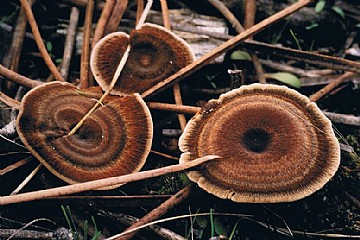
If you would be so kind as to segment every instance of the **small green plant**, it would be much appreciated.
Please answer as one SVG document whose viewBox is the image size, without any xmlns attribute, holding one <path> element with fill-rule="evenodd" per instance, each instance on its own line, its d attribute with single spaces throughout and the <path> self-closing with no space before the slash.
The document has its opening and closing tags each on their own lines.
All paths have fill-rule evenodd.
<svg viewBox="0 0 360 240">
<path fill-rule="evenodd" d="M 296 35 L 296 33 L 294 33 L 290 28 L 290 33 L 294 40 L 296 44 L 298 49 L 301 50 L 302 50 L 302 48 L 300 44 L 300 42 Z"/>
<path fill-rule="evenodd" d="M 80 234 L 78 231 L 74 221 L 72 217 L 72 214 L 69 206 L 66 206 L 66 207 L 62 205 L 61 208 L 69 228 L 74 240 L 76 240 L 80 239 Z M 95 232 L 93 238 L 92 236 L 91 240 L 97 240 L 101 234 L 101 231 L 98 230 L 97 225 L 95 221 L 94 217 L 91 217 Z M 84 226 L 83 239 L 86 240 L 88 239 L 89 225 L 87 219 L 84 223 Z"/>
<path fill-rule="evenodd" d="M 57 58 L 55 59 L 55 55 L 53 52 L 53 46 L 51 42 L 50 41 L 46 41 L 45 44 L 47 51 L 48 51 L 51 58 L 54 59 L 57 64 L 60 64 L 62 62 L 62 58 Z"/>
<path fill-rule="evenodd" d="M 301 83 L 297 76 L 294 75 L 290 73 L 286 72 L 279 72 L 275 73 L 269 73 L 265 74 L 266 79 L 267 78 L 274 79 L 278 81 L 286 84 L 295 88 L 299 88 L 301 87 Z"/>
</svg>

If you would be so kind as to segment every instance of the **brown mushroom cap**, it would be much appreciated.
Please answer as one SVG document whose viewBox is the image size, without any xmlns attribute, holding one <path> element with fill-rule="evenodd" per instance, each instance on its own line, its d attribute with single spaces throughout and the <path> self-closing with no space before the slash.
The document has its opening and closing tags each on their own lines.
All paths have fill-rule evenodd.
<svg viewBox="0 0 360 240">
<path fill-rule="evenodd" d="M 182 68 L 194 61 L 195 57 L 189 45 L 182 39 L 177 36 L 172 32 L 160 26 L 154 24 L 146 23 L 138 30 L 133 30 L 129 36 L 120 32 L 109 34 L 97 43 L 92 52 L 91 57 L 91 68 L 96 80 L 101 87 L 106 91 L 109 86 L 113 76 L 129 42 L 131 43 L 131 48 L 127 62 L 111 94 L 120 94 L 142 93 L 156 84 L 170 76 Z"/>
<path fill-rule="evenodd" d="M 144 164 L 151 147 L 152 135 L 152 122 L 150 112 L 141 97 L 137 94 L 122 97 L 114 96 L 105 99 L 104 105 L 94 111 L 74 135 L 67 136 L 70 131 L 94 105 L 94 100 L 101 97 L 101 89 L 79 90 L 74 86 L 68 83 L 53 82 L 41 85 L 28 92 L 23 99 L 17 121 L 17 130 L 21 139 L 25 145 L 41 163 L 54 174 L 68 183 L 75 183 L 122 175 L 138 171 Z"/>
<path fill-rule="evenodd" d="M 180 162 L 187 162 L 199 157 L 212 154 L 222 156 L 220 160 L 209 163 L 199 171 L 189 171 L 188 176 L 191 180 L 196 182 L 205 190 L 221 198 L 230 199 L 236 202 L 251 202 L 258 203 L 295 201 L 311 194 L 321 188 L 335 173 L 340 163 L 340 148 L 331 126 L 331 122 L 324 116 L 320 109 L 306 97 L 293 90 L 286 87 L 266 84 L 252 84 L 229 92 L 220 96 L 218 100 L 210 100 L 202 111 L 194 116 L 187 125 L 179 142 L 180 150 L 184 152 L 181 156 Z"/>
</svg>

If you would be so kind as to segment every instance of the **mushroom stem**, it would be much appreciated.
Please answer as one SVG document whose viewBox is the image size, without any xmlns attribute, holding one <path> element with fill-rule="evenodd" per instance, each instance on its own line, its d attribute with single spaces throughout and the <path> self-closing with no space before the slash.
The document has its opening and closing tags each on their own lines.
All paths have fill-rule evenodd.
<svg viewBox="0 0 360 240">
<path fill-rule="evenodd" d="M 181 69 L 174 74 L 141 94 L 142 98 L 146 98 L 175 84 L 210 62 L 220 55 L 238 45 L 246 39 L 251 36 L 257 33 L 265 28 L 283 18 L 284 18 L 300 9 L 314 1 L 312 0 L 302 0 L 304 1 L 299 1 L 293 4 L 281 11 L 273 15 L 250 28 L 224 43 L 215 48 L 211 51 L 187 66 Z"/>
<path fill-rule="evenodd" d="M 130 46 L 129 44 L 123 56 L 122 57 L 111 82 L 108 89 L 106 91 L 102 96 L 83 118 L 79 121 L 75 127 L 70 131 L 68 135 L 72 135 L 82 126 L 85 121 L 102 103 L 106 96 L 108 96 L 111 91 L 113 88 L 116 82 L 119 77 L 121 72 L 125 65 L 129 55 L 130 50 Z"/>
<path fill-rule="evenodd" d="M 173 104 L 156 102 L 147 102 L 147 106 L 151 109 L 154 109 L 168 111 L 185 114 L 194 114 L 198 113 L 201 109 L 200 107 L 189 106 Z"/>
<path fill-rule="evenodd" d="M 24 193 L 12 196 L 8 196 L 0 197 L 0 206 L 17 203 L 27 202 L 46 198 L 62 196 L 81 192 L 85 191 L 94 190 L 127 183 L 146 179 L 156 177 L 170 173 L 182 171 L 199 165 L 212 160 L 220 158 L 220 157 L 213 155 L 209 155 L 204 157 L 196 159 L 192 161 L 181 164 L 172 165 L 156 169 L 140 172 L 125 175 L 117 177 L 113 177 L 97 180 L 81 183 L 65 186 L 50 189 Z"/>
</svg>

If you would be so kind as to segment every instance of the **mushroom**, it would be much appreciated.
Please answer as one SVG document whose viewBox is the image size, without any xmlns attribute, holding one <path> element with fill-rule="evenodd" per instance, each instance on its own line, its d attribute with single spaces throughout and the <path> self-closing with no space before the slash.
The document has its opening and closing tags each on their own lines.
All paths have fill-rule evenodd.
<svg viewBox="0 0 360 240">
<path fill-rule="evenodd" d="M 37 159 L 49 170 L 61 179 L 71 184 L 126 174 L 139 171 L 144 164 L 151 147 L 152 137 L 152 120 L 149 110 L 139 94 L 135 94 L 122 97 L 116 96 L 108 96 L 101 107 L 95 110 L 85 121 L 82 127 L 73 135 L 69 136 L 68 133 L 89 110 L 94 104 L 93 100 L 101 98 L 102 93 L 100 87 L 83 90 L 78 90 L 74 85 L 67 83 L 53 82 L 44 84 L 34 88 L 25 95 L 21 103 L 20 112 L 17 119 L 17 130 L 21 140 Z"/>
<path fill-rule="evenodd" d="M 210 163 L 200 170 L 188 171 L 188 177 L 208 192 L 225 199 L 230 199 L 236 202 L 243 202 L 262 203 L 295 201 L 311 194 L 323 187 L 335 173 L 339 165 L 340 159 L 340 147 L 332 129 L 331 123 L 314 103 L 310 102 L 308 98 L 293 90 L 286 87 L 267 84 L 254 84 L 247 86 L 243 86 L 220 96 L 219 100 L 210 100 L 189 122 L 179 140 L 179 147 L 182 152 L 180 162 L 191 161 L 196 158 L 211 154 L 219 155 L 222 159 Z"/>
<path fill-rule="evenodd" d="M 182 39 L 163 27 L 149 23 L 145 23 L 140 29 L 134 30 L 128 35 L 122 32 L 115 32 L 108 35 L 101 39 L 95 46 L 92 52 L 90 61 L 91 69 L 98 84 L 99 84 L 105 92 L 109 86 L 118 64 L 125 51 L 128 44 L 131 44 L 131 48 L 127 62 L 116 84 L 111 93 L 119 95 L 125 94 L 140 93 L 140 94 L 194 61 L 195 57 L 189 45 Z"/>
</svg>

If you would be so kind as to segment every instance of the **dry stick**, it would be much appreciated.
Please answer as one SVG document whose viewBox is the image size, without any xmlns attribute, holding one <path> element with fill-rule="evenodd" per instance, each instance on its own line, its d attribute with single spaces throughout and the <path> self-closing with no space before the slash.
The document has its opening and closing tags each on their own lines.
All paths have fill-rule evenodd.
<svg viewBox="0 0 360 240">
<path fill-rule="evenodd" d="M 20 102 L 16 100 L 15 100 L 12 98 L 1 92 L 0 93 L 0 102 L 2 102 L 8 106 L 15 109 L 20 109 Z"/>
<path fill-rule="evenodd" d="M 106 1 L 103 9 L 102 10 L 101 16 L 100 16 L 96 26 L 92 42 L 92 49 L 93 49 L 96 43 L 104 36 L 105 28 L 108 22 L 114 7 L 115 3 L 115 1 L 113 0 L 110 0 Z"/>
<path fill-rule="evenodd" d="M 338 78 L 321 89 L 309 97 L 310 101 L 315 102 L 335 88 L 340 84 L 346 80 L 356 75 L 356 73 L 350 72 L 346 72 Z"/>
<path fill-rule="evenodd" d="M 346 114 L 333 113 L 333 112 L 322 111 L 327 118 L 332 122 L 340 123 L 350 125 L 356 126 L 360 126 L 360 117 L 352 115 Z"/>
<path fill-rule="evenodd" d="M 18 194 L 26 185 L 35 175 L 41 168 L 42 166 L 42 164 L 39 164 L 21 183 L 10 195 L 10 196 Z"/>
<path fill-rule="evenodd" d="M 256 0 L 246 0 L 245 5 L 245 19 L 244 21 L 245 29 L 247 29 L 251 27 L 255 24 L 256 8 Z M 260 83 L 265 84 L 266 84 L 266 77 L 265 79 L 263 68 L 258 57 L 256 53 L 252 52 L 250 52 L 255 70 L 256 73 Z"/>
<path fill-rule="evenodd" d="M 241 33 L 221 45 L 217 47 L 194 62 L 185 67 L 181 69 L 176 73 L 149 89 L 142 94 L 141 93 L 142 98 L 146 98 L 159 92 L 177 83 L 181 80 L 188 76 L 205 65 L 210 62 L 223 53 L 233 48 L 242 42 L 247 38 L 255 34 L 260 31 L 279 20 L 287 16 L 309 4 L 315 0 L 302 0 L 304 1 L 299 1 L 289 6 L 283 10 L 273 15 Z"/>
<path fill-rule="evenodd" d="M 21 8 L 19 14 L 14 31 L 12 37 L 12 41 L 9 50 L 6 55 L 5 55 L 2 63 L 4 66 L 17 72 L 18 70 L 21 53 L 26 33 L 27 20 L 25 12 L 23 8 Z M 18 87 L 12 82 L 8 81 L 6 84 L 7 93 L 11 95 L 14 89 Z M 30 1 L 29 4 L 32 5 L 34 1 Z"/>
<path fill-rule="evenodd" d="M 67 36 L 66 36 L 64 49 L 62 61 L 60 69 L 60 72 L 64 79 L 66 81 L 68 77 L 71 58 L 73 51 L 75 43 L 76 36 L 76 32 L 79 18 L 79 11 L 77 7 L 72 7 L 71 10 L 70 16 L 69 25 L 67 29 Z"/>
<path fill-rule="evenodd" d="M 190 184 L 178 192 L 160 205 L 147 214 L 138 221 L 128 228 L 122 233 L 118 235 L 108 238 L 108 240 L 116 239 L 117 240 L 127 240 L 132 238 L 137 232 L 138 231 L 131 231 L 143 225 L 151 222 L 158 219 L 165 214 L 171 209 L 182 201 L 189 196 L 192 191 L 193 187 L 193 184 Z"/>
<path fill-rule="evenodd" d="M 89 111 L 76 125 L 69 133 L 68 136 L 73 135 L 83 124 L 88 117 L 101 105 L 103 101 L 110 93 L 114 87 L 120 75 L 120 74 L 126 63 L 129 55 L 130 49 L 130 45 L 128 45 L 126 51 L 125 51 L 115 72 L 112 80 L 108 88 L 98 101 L 96 101 L 96 104 Z M 149 0 L 144 12 L 136 28 L 140 28 L 143 24 L 150 9 L 152 4 L 152 0 Z"/>
<path fill-rule="evenodd" d="M 115 1 L 113 0 L 108 0 L 110 1 L 106 1 L 103 9 L 102 10 L 101 16 L 100 16 L 96 26 L 94 34 L 91 45 L 91 49 L 94 49 L 95 44 L 104 36 L 106 26 L 113 10 L 115 3 Z M 89 74 L 89 86 L 93 86 L 95 85 L 94 81 L 94 77 L 93 74 Z"/>
<path fill-rule="evenodd" d="M 244 48 L 267 54 L 274 55 L 281 58 L 285 58 L 293 60 L 321 66 L 332 69 L 339 70 L 355 72 L 360 73 L 360 62 L 353 61 L 346 59 L 317 53 L 288 48 L 256 41 L 252 40 L 246 40 L 242 45 Z"/>
<path fill-rule="evenodd" d="M 43 84 L 42 82 L 31 79 L 21 75 L 7 68 L 0 64 L 0 75 L 1 75 L 12 81 L 24 86 L 28 88 L 32 88 L 40 85 Z"/>
<path fill-rule="evenodd" d="M 182 171 L 199 165 L 212 160 L 219 158 L 218 156 L 210 155 L 204 157 L 196 159 L 192 161 L 180 164 L 172 165 L 156 169 L 129 174 L 117 177 L 113 177 L 81 183 L 59 187 L 45 190 L 40 190 L 32 192 L 24 193 L 12 196 L 8 196 L 0 197 L 0 206 L 5 205 L 25 202 L 37 200 L 51 197 L 55 197 L 78 193 L 85 191 L 94 190 L 112 186 L 119 185 L 132 182 L 146 179 L 160 176 L 165 174 Z"/>
<path fill-rule="evenodd" d="M 179 161 L 179 158 L 177 157 L 171 156 L 171 155 L 160 152 L 153 150 L 149 151 L 154 154 L 158 155 L 162 157 L 167 158 L 172 160 Z"/>
<path fill-rule="evenodd" d="M 119 213 L 113 214 L 115 213 L 105 211 L 100 209 L 98 214 L 101 216 L 114 218 L 116 221 L 125 225 L 130 225 L 138 221 L 139 219 L 135 217 L 125 214 Z M 160 239 L 179 240 L 186 240 L 185 238 L 181 236 L 176 233 L 165 228 L 163 228 L 157 225 L 153 225 L 151 226 L 147 227 L 162 238 Z"/>
<path fill-rule="evenodd" d="M 144 1 L 142 0 L 137 0 L 137 5 L 136 20 L 136 24 L 137 26 L 139 22 L 143 12 L 144 12 Z"/>
<path fill-rule="evenodd" d="M 34 36 L 35 41 L 44 60 L 50 71 L 55 78 L 56 80 L 60 81 L 64 81 L 64 80 L 60 73 L 52 61 L 52 60 L 45 47 L 44 43 L 42 39 L 35 19 L 30 6 L 27 0 L 20 0 L 20 2 L 25 11 L 27 17 Z"/>
<path fill-rule="evenodd" d="M 208 0 L 209 2 L 210 3 L 228 20 L 231 25 L 236 31 L 238 33 L 240 33 L 244 31 L 245 30 L 244 28 L 237 19 L 231 11 L 226 7 L 224 3 L 219 0 Z"/>
<path fill-rule="evenodd" d="M 166 0 L 160 0 L 162 13 L 162 16 L 165 28 L 171 31 L 171 26 L 170 22 L 169 13 L 167 2 Z M 183 104 L 180 87 L 179 84 L 175 84 L 173 87 L 173 93 L 175 102 L 177 105 L 181 105 Z M 181 130 L 184 131 L 186 124 L 186 119 L 184 115 L 182 114 L 177 114 Z"/>
<path fill-rule="evenodd" d="M 86 8 L 86 12 L 83 31 L 83 38 L 82 49 L 81 58 L 80 79 L 80 88 L 84 89 L 89 87 L 89 81 L 88 83 L 89 75 L 89 70 L 90 48 L 90 39 L 92 28 L 92 20 L 95 1 L 93 0 L 89 0 Z"/>
<path fill-rule="evenodd" d="M 155 102 L 147 102 L 147 106 L 151 109 L 163 110 L 168 111 L 185 114 L 195 114 L 200 111 L 201 111 L 201 109 L 200 107 L 188 106 L 172 104 L 167 103 Z"/>
<path fill-rule="evenodd" d="M 106 34 L 116 31 L 119 25 L 123 15 L 125 11 L 128 4 L 128 0 L 119 0 L 121 1 L 116 1 L 116 2 L 111 15 L 108 21 L 105 32 L 106 32 Z"/>
<path fill-rule="evenodd" d="M 30 162 L 33 158 L 34 157 L 30 156 L 15 163 L 10 165 L 5 168 L 0 170 L 0 176 L 2 176 L 9 172 L 10 172 Z"/>
</svg>

